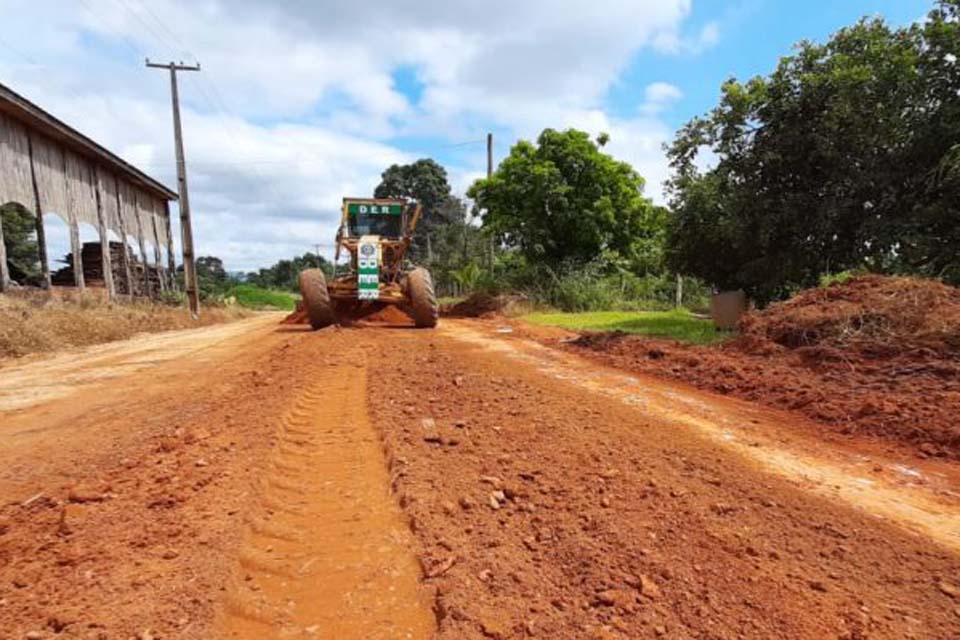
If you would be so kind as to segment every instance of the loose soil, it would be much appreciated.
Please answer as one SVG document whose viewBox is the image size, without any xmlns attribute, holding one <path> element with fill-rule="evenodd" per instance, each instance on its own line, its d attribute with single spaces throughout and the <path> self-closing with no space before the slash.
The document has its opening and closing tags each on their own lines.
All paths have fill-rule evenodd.
<svg viewBox="0 0 960 640">
<path fill-rule="evenodd" d="M 546 338 L 546 342 L 560 345 L 618 368 L 675 379 L 709 390 L 799 412 L 816 421 L 821 428 L 848 435 L 864 435 L 913 444 L 922 455 L 960 457 L 960 428 L 955 417 L 960 414 L 960 290 L 936 282 L 904 278 L 869 276 L 824 288 L 810 290 L 784 303 L 745 316 L 739 337 L 719 346 L 700 347 L 618 333 L 587 333 L 575 340 Z"/>
<path fill-rule="evenodd" d="M 31 362 L 1 373 L 30 379 L 32 367 L 56 379 L 58 366 L 77 380 L 75 387 L 0 412 L 0 638 L 195 639 L 223 638 L 799 638 L 948 638 L 960 635 L 960 543 L 950 537 L 960 519 L 952 461 L 920 461 L 909 475 L 893 471 L 901 462 L 873 452 L 867 469 L 879 468 L 856 508 L 850 495 L 827 485 L 856 486 L 860 459 L 829 443 L 809 448 L 803 473 L 820 468 L 829 479 L 821 486 L 775 469 L 767 462 L 798 460 L 805 441 L 781 444 L 764 425 L 784 417 L 752 409 L 665 381 L 653 396 L 615 371 L 463 321 L 447 320 L 434 332 L 382 324 L 314 332 L 280 323 L 280 314 L 231 325 L 244 329 L 206 343 L 189 331 L 152 351 L 136 345 L 101 358 L 95 351 L 60 361 Z"/>
<path fill-rule="evenodd" d="M 519 294 L 502 294 L 494 295 L 482 292 L 469 295 L 466 299 L 441 309 L 442 316 L 456 318 L 470 318 L 493 317 L 499 315 L 505 315 L 509 316 L 516 315 L 525 310 L 530 306 L 528 299 L 524 296 Z"/>
</svg>

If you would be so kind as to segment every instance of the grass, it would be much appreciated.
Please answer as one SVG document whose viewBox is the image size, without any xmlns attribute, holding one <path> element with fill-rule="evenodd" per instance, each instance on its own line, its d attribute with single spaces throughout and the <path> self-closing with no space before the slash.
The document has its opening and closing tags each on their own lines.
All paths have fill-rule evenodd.
<svg viewBox="0 0 960 640">
<path fill-rule="evenodd" d="M 452 306 L 461 302 L 467 299 L 467 296 L 445 296 L 438 299 L 438 304 L 442 307 Z"/>
<path fill-rule="evenodd" d="M 533 313 L 521 317 L 522 320 L 539 325 L 555 326 L 571 330 L 618 331 L 648 336 L 666 338 L 693 344 L 705 345 L 720 342 L 726 338 L 727 334 L 716 330 L 711 320 L 699 318 L 684 310 L 626 312 L 614 311 L 569 313 L 557 312 Z"/>
<path fill-rule="evenodd" d="M 241 284 L 233 287 L 226 292 L 225 297 L 235 299 L 240 306 L 253 309 L 276 309 L 292 311 L 295 307 L 298 296 L 293 293 L 285 291 L 264 289 L 250 284 Z"/>
</svg>

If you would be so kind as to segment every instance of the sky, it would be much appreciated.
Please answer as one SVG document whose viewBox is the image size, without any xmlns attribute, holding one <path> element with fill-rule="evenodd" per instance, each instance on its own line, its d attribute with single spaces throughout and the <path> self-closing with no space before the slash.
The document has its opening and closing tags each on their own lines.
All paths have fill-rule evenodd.
<svg viewBox="0 0 960 640">
<path fill-rule="evenodd" d="M 670 175 L 662 147 L 685 121 L 714 107 L 723 80 L 765 74 L 801 39 L 820 41 L 864 15 L 881 16 L 898 27 L 922 18 L 933 4 L 928 0 L 577 0 L 366 0 L 0 0 L 0 81 L 171 187 L 176 185 L 168 72 L 144 67 L 144 61 L 201 63 L 201 72 L 179 74 L 195 244 L 199 255 L 221 256 L 229 271 L 250 271 L 316 249 L 330 257 L 342 196 L 369 196 L 389 165 L 431 156 L 446 167 L 454 192 L 460 195 L 486 170 L 485 135 L 493 133 L 495 164 L 518 139 L 533 140 L 545 127 L 610 133 L 606 152 L 633 165 L 647 181 L 646 194 L 664 203 L 662 183 Z M 51 215 L 46 221 L 50 256 L 64 256 L 69 245 L 66 227 Z M 97 240 L 94 228 L 82 227 L 83 241 Z"/>
</svg>

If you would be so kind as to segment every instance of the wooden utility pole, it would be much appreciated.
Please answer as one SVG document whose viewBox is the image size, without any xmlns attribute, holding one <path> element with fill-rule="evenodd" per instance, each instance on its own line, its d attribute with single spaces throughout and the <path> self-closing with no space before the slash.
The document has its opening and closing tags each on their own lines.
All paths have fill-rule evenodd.
<svg viewBox="0 0 960 640">
<path fill-rule="evenodd" d="M 177 81 L 177 71 L 200 71 L 200 65 L 192 66 L 171 62 L 167 64 L 151 63 L 147 58 L 146 67 L 168 69 L 170 74 L 176 153 L 178 185 L 185 286 L 191 313 L 194 319 L 199 318 L 199 301 L 189 201 L 184 153 Z"/>
<path fill-rule="evenodd" d="M 490 178 L 492 176 L 493 168 L 493 134 L 488 132 L 487 137 L 487 178 Z"/>
<path fill-rule="evenodd" d="M 493 169 L 493 133 L 487 133 L 487 177 L 488 179 L 492 177 Z M 493 234 L 491 233 L 489 241 L 489 262 L 491 274 L 493 273 L 494 267 L 494 248 L 495 242 Z"/>
</svg>

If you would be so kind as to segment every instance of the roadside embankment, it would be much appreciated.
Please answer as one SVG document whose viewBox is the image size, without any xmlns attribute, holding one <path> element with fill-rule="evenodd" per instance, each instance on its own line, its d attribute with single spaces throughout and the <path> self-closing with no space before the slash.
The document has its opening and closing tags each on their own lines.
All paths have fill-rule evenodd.
<svg viewBox="0 0 960 640">
<path fill-rule="evenodd" d="M 249 316 L 251 312 L 237 307 L 216 307 L 204 308 L 199 320 L 194 321 L 184 308 L 147 302 L 114 303 L 105 301 L 91 295 L 68 299 L 43 293 L 10 295 L 0 295 L 0 359 L 16 357 L 126 339 L 138 334 L 190 328 L 221 323 Z"/>
<path fill-rule="evenodd" d="M 955 421 L 960 412 L 960 290 L 933 280 L 867 276 L 827 287 L 807 290 L 782 303 L 748 314 L 741 322 L 739 336 L 718 346 L 696 346 L 630 335 L 620 332 L 586 333 L 564 347 L 620 368 L 680 380 L 701 388 L 799 412 L 840 433 L 876 436 L 914 444 L 922 455 L 960 457 L 960 430 Z"/>
</svg>

